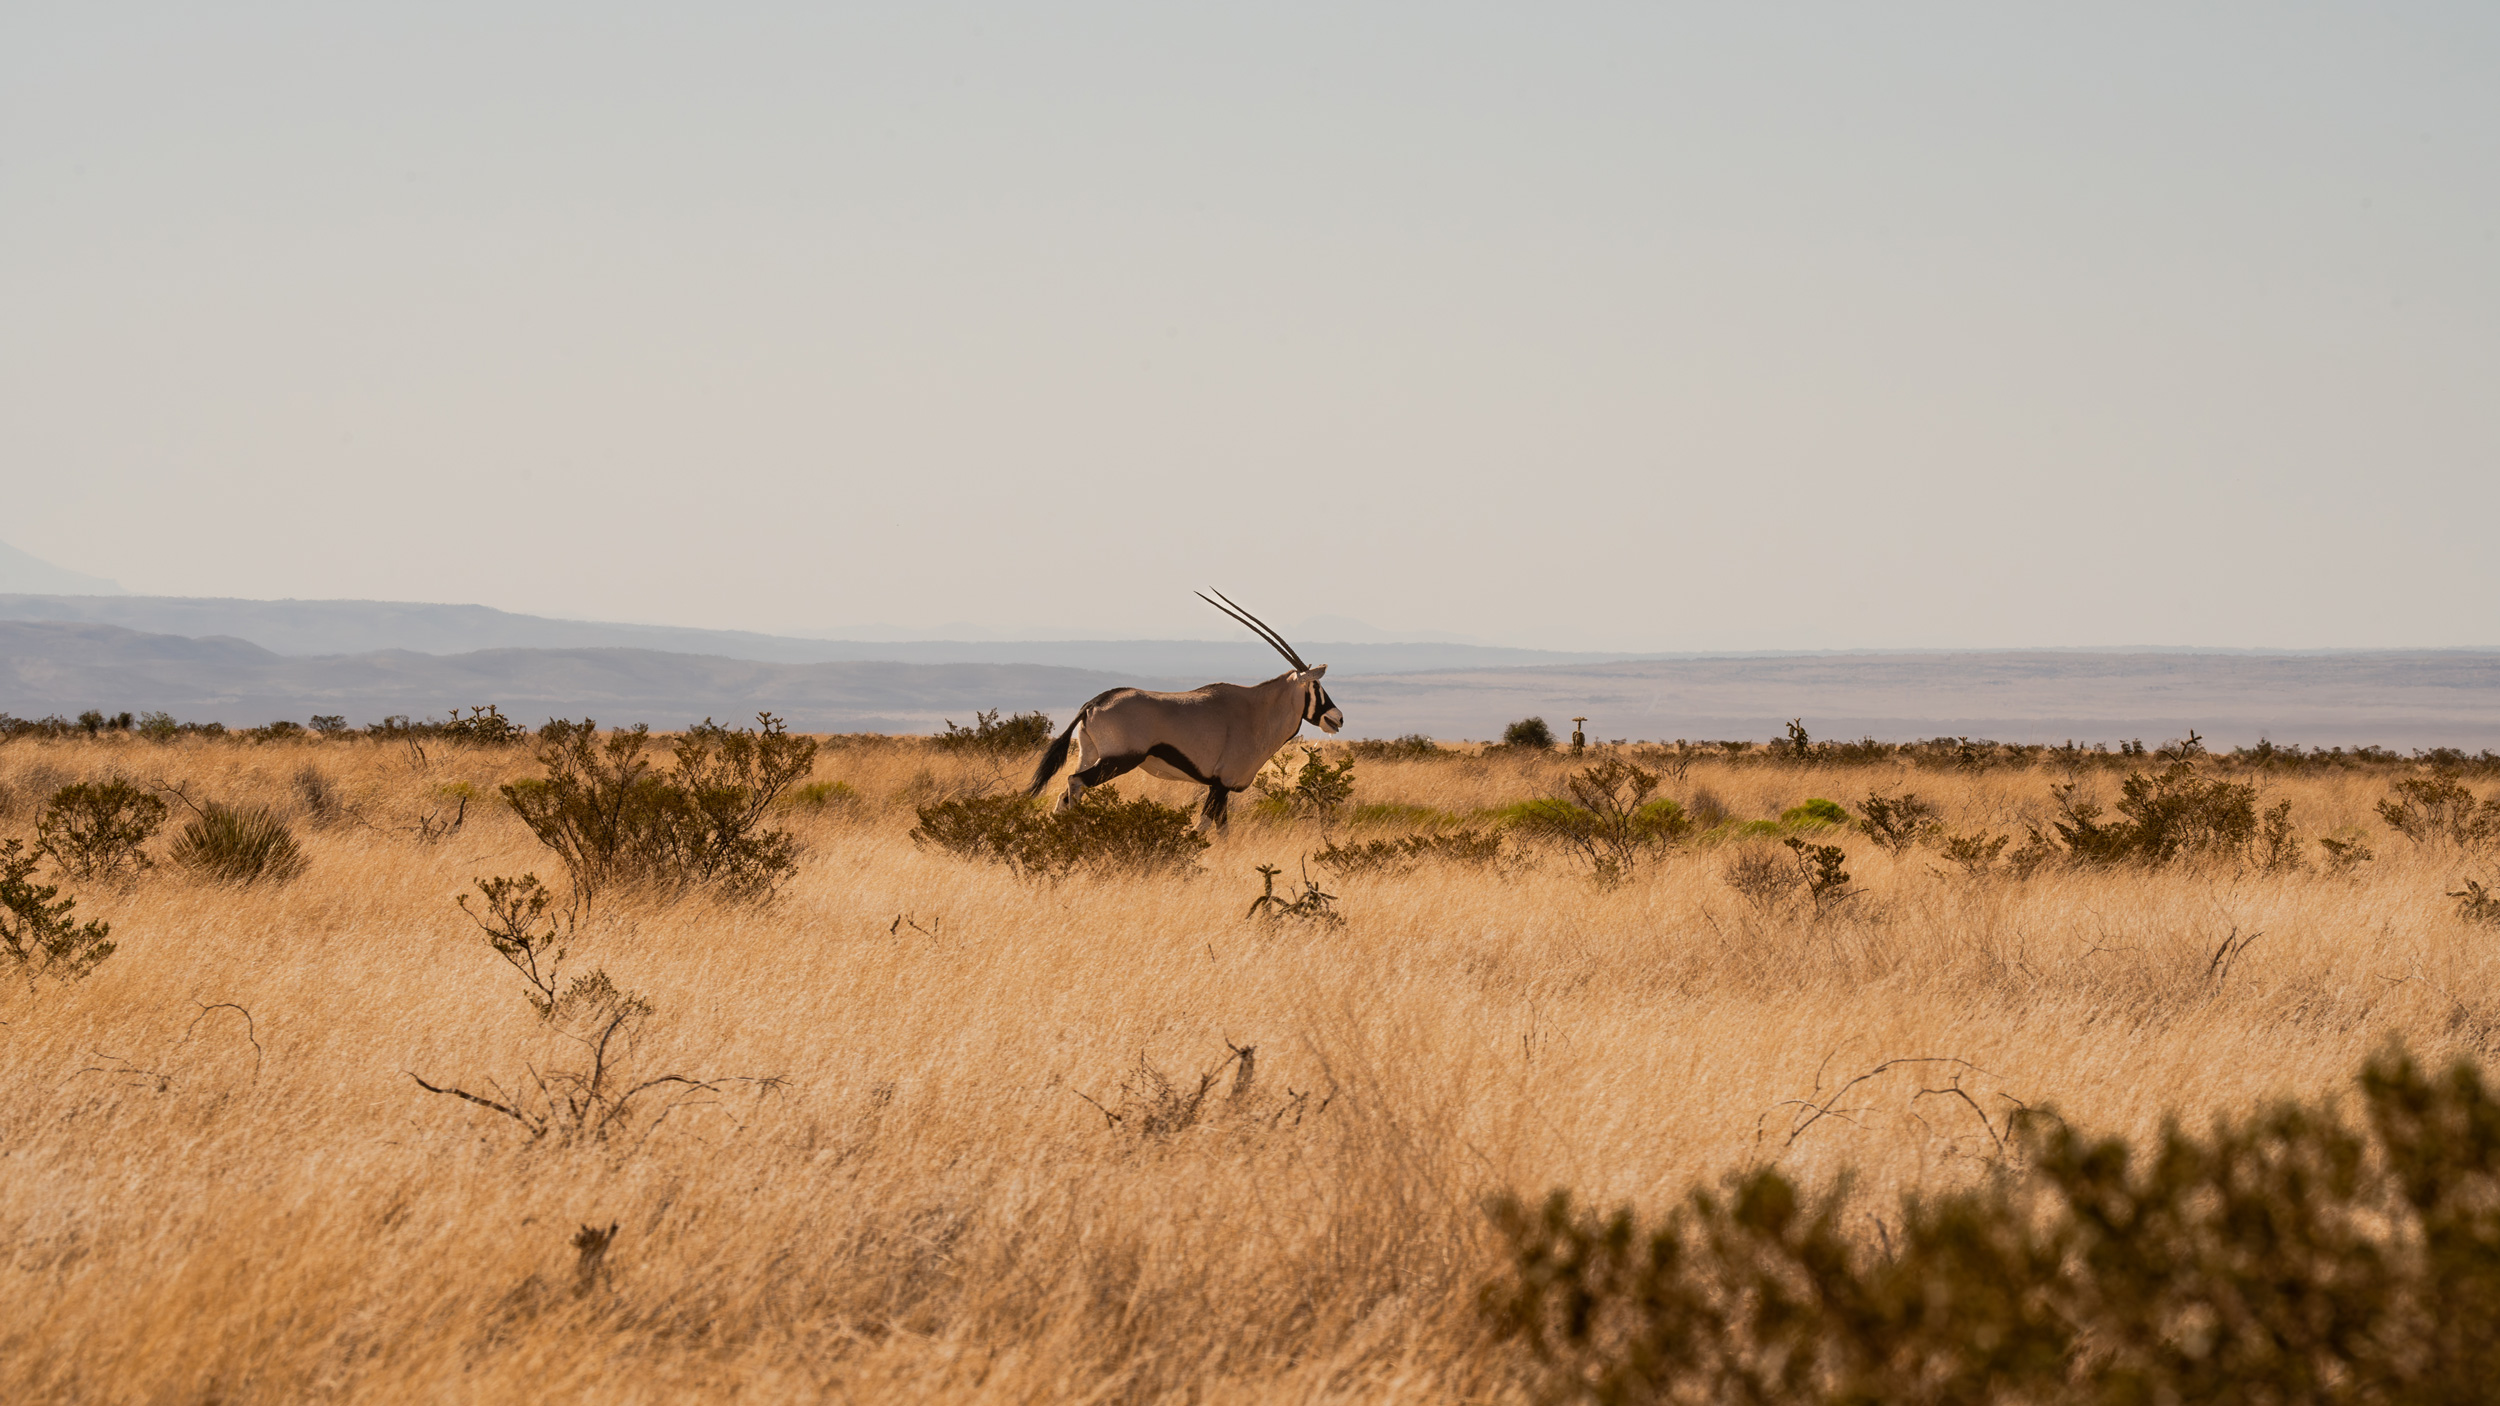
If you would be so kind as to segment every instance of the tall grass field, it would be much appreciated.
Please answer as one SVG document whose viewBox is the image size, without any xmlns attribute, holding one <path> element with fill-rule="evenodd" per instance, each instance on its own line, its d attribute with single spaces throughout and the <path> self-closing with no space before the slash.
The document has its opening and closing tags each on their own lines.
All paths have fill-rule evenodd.
<svg viewBox="0 0 2500 1406">
<path fill-rule="evenodd" d="M 2275 833 L 2194 834 L 2175 851 L 2083 855 L 2058 825 L 2121 817 L 2129 777 L 2159 777 L 2171 758 L 1993 748 L 1348 748 L 1351 798 L 1251 804 L 1176 872 L 1028 871 L 913 839 L 923 808 L 1021 791 L 1034 754 L 884 737 L 828 738 L 760 823 L 789 832 L 796 865 L 767 895 L 620 881 L 587 906 L 501 788 L 546 774 L 531 745 L 340 735 L 150 737 L 110 730 L 0 742 L 0 837 L 35 843 L 49 797 L 116 778 L 169 804 L 139 871 L 80 879 L 49 860 L 28 875 L 109 928 L 113 951 L 76 980 L 0 965 L 0 1399 L 22 1402 L 599 1401 L 1529 1402 L 1585 1394 L 1488 1307 L 1520 1270 L 1498 1203 L 1539 1204 L 1551 1189 L 1655 1223 L 1701 1190 L 1767 1170 L 1833 1206 L 1850 1254 L 1882 1259 L 1909 1206 L 2022 1181 L 2025 1109 L 2138 1144 L 2288 1100 L 2351 1112 L 2356 1071 L 2398 1044 L 2425 1068 L 2488 1067 L 2500 1033 L 2500 929 L 2469 895 L 2495 882 L 2491 827 L 2391 824 L 2409 777 L 2500 796 L 2500 773 L 2384 757 L 2189 757 L 2194 778 L 2237 786 Z M 1653 777 L 1611 863 L 1552 817 L 1593 813 L 1570 781 L 1611 758 Z M 210 808 L 290 835 L 292 859 L 263 874 L 183 861 L 179 835 Z M 526 923 L 549 986 L 491 937 L 485 883 L 527 874 L 549 899 Z M 1867 829 L 1868 799 L 1922 801 L 1889 845 Z M 1119 793 L 1195 808 L 1195 789 L 1129 776 Z"/>
</svg>

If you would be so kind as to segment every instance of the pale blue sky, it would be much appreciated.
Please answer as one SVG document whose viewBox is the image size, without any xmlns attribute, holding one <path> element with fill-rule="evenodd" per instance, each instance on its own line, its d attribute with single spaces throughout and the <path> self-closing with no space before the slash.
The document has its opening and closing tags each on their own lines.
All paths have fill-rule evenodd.
<svg viewBox="0 0 2500 1406">
<path fill-rule="evenodd" d="M 1519 644 L 1658 649 L 2128 644 L 2500 645 L 2500 10 L 2488 5 L 2099 5 L 1467 6 L 1406 6 L 35 6 L 0 10 L 0 539 L 141 592 L 462 600 L 539 613 L 762 629 L 963 621 L 1077 637 L 1226 632 L 1188 589 L 1212 582 L 1274 620 L 1328 614 Z"/>
</svg>

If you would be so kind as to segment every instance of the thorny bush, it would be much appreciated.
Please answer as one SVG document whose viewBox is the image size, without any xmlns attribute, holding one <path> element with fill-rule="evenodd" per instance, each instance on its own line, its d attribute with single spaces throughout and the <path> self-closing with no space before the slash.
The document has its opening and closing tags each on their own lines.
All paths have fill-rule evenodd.
<svg viewBox="0 0 2500 1406">
<path fill-rule="evenodd" d="M 1651 800 L 1661 778 L 1612 754 L 1564 779 L 1571 799 L 1551 798 L 1522 809 L 1515 827 L 1525 835 L 1555 841 L 1584 859 L 1601 885 L 1629 880 L 1641 856 L 1671 845 L 1691 828 L 1680 806 L 1670 799 Z"/>
<path fill-rule="evenodd" d="M 116 950 L 107 922 L 92 920 L 82 924 L 74 921 L 75 898 L 60 898 L 58 886 L 33 883 L 38 856 L 24 850 L 21 840 L 0 841 L 0 946 L 32 987 L 40 977 L 67 982 L 85 977 Z"/>
<path fill-rule="evenodd" d="M 1250 903 L 1245 919 L 1264 918 L 1272 922 L 1288 919 L 1322 927 L 1342 927 L 1345 918 L 1333 909 L 1338 896 L 1322 891 L 1318 882 L 1310 878 L 1305 870 L 1302 877 L 1303 891 L 1290 899 L 1275 893 L 1275 880 L 1283 871 L 1277 866 L 1259 864 L 1255 870 L 1263 878 L 1263 893 Z"/>
<path fill-rule="evenodd" d="M 640 724 L 600 736 L 594 721 L 551 720 L 538 734 L 535 755 L 546 775 L 505 785 L 502 794 L 538 838 L 565 863 L 578 900 L 586 904 L 610 888 L 637 887 L 679 892 L 702 887 L 737 900 L 766 898 L 796 867 L 796 840 L 786 832 L 760 824 L 778 796 L 812 770 L 817 744 L 789 733 L 779 719 L 763 712 L 755 729 L 729 730 L 707 720 L 674 740 L 672 765 L 664 771 L 649 754 L 649 729 Z"/>
<path fill-rule="evenodd" d="M 1934 805 L 1910 792 L 1892 798 L 1872 792 L 1861 803 L 1861 827 L 1881 847 L 1898 857 L 1917 844 L 1934 838 L 1943 828 Z"/>
<path fill-rule="evenodd" d="M 1355 844 L 1329 843 L 1311 857 L 1322 866 L 1344 876 L 1371 873 L 1403 876 L 1428 863 L 1444 863 L 1480 869 L 1500 861 L 1503 841 L 1500 831 L 1480 832 L 1471 828 L 1443 834 L 1416 833 L 1392 839 L 1377 839 Z"/>
<path fill-rule="evenodd" d="M 68 877 L 87 882 L 126 880 L 153 866 L 143 847 L 164 824 L 169 809 L 162 799 L 118 777 L 103 782 L 74 784 L 57 790 L 46 802 L 38 822 L 36 850 L 50 857 Z"/>
<path fill-rule="evenodd" d="M 916 846 L 935 848 L 964 858 L 1002 864 L 1022 876 L 1057 880 L 1081 869 L 1096 874 L 1148 875 L 1195 872 L 1197 854 L 1209 846 L 1185 812 L 1144 797 L 1125 802 L 1112 785 L 1089 789 L 1076 805 L 1054 812 L 1022 795 L 960 797 L 917 808 L 918 823 L 909 835 Z"/>
<path fill-rule="evenodd" d="M 577 1049 L 576 1056 L 564 1064 L 525 1063 L 526 1079 L 486 1083 L 484 1095 L 453 1084 L 436 1084 L 409 1070 L 409 1076 L 425 1091 L 454 1097 L 504 1116 L 522 1128 L 531 1141 L 602 1142 L 639 1130 L 637 1146 L 677 1109 L 741 1085 L 762 1093 L 781 1086 L 783 1079 L 640 1073 L 636 1065 L 640 1045 L 656 1007 L 641 994 L 617 985 L 602 967 L 560 986 L 559 969 L 578 914 L 568 913 L 560 924 L 550 912 L 554 897 L 533 875 L 479 880 L 482 911 L 470 908 L 468 894 L 457 901 L 495 950 L 529 985 L 525 997 L 548 1031 Z M 656 1104 L 658 1113 L 637 1117 Z"/>
<path fill-rule="evenodd" d="M 1291 772 L 1281 758 L 1272 762 L 1273 771 L 1263 768 L 1253 779 L 1262 797 L 1260 807 L 1288 817 L 1333 820 L 1353 798 L 1353 759 L 1334 764 L 1325 761 L 1318 746 L 1303 746 L 1304 761 L 1298 771 Z"/>
<path fill-rule="evenodd" d="M 1052 719 L 1039 711 L 1020 713 L 1001 720 L 999 710 L 976 712 L 976 726 L 964 728 L 947 718 L 944 731 L 930 740 L 940 750 L 977 752 L 1000 756 L 1017 755 L 1039 750 L 1048 745 L 1053 735 Z"/>
<path fill-rule="evenodd" d="M 2050 823 L 2056 839 L 2033 827 L 2034 844 L 2079 863 L 2105 865 L 2126 862 L 2160 865 L 2192 858 L 2224 856 L 2248 857 L 2249 846 L 2261 839 L 2255 785 L 2202 776 L 2195 763 L 2181 759 L 2157 773 L 2131 772 L 2122 783 L 2116 818 L 2103 820 L 2100 806 L 2080 796 L 2080 783 L 2068 782 L 2051 788 L 2060 812 Z M 2275 826 L 2274 854 L 2255 856 L 2282 868 L 2287 856 L 2297 857 L 2288 829 L 2289 802 L 2271 813 Z"/>
<path fill-rule="evenodd" d="M 2330 1108 L 2284 1103 L 2198 1137 L 2170 1124 L 2147 1153 L 2116 1137 L 2090 1137 L 2050 1115 L 2016 1111 L 2005 1134 L 2015 1171 L 1971 1192 L 1904 1200 L 1883 1216 L 1885 1252 L 1873 1253 L 1844 1231 L 1844 1191 L 1812 1199 L 1774 1168 L 1738 1175 L 1723 1190 L 1695 1189 L 1662 1222 L 1583 1211 L 1561 1190 L 1536 1207 L 1506 1195 L 1491 1205 L 1509 1265 L 1479 1298 L 1492 1329 L 1524 1349 L 1548 1398 L 1606 1402 L 2440 1402 L 2484 1400 L 2500 1368 L 2500 1158 L 2500 1108 L 2469 1061 L 2434 1079 L 2398 1050 L 2371 1060 L 2360 1079 L 2367 1130 L 2348 1128 Z"/>
<path fill-rule="evenodd" d="M 2390 828 L 2417 844 L 2474 849 L 2500 841 L 2500 796 L 2482 801 L 2453 774 L 2405 777 L 2392 783 L 2390 797 L 2377 803 L 2376 812 Z"/>
</svg>

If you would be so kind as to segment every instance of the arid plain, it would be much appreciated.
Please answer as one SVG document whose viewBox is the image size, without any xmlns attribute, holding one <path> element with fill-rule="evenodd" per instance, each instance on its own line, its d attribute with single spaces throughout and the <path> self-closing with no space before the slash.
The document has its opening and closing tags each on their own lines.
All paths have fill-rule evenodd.
<svg viewBox="0 0 2500 1406">
<path fill-rule="evenodd" d="M 291 882 L 221 886 L 164 863 L 130 883 L 65 886 L 119 947 L 84 981 L 12 982 L 0 996 L 0 1395 L 24 1401 L 583 1400 L 1524 1400 L 1531 1385 L 1479 1315 L 1477 1292 L 1501 1270 L 1486 1199 L 1568 1185 L 1589 1201 L 1658 1207 L 1733 1170 L 1773 1164 L 1816 1187 L 1850 1174 L 1868 1237 L 1901 1191 L 1943 1192 L 1996 1174 L 2006 1111 L 2047 1104 L 2079 1124 L 2136 1135 L 2280 1096 L 2331 1097 L 2393 1037 L 2427 1060 L 2487 1059 L 2500 1015 L 2495 942 L 2449 898 L 2490 856 L 2393 834 L 2375 812 L 2409 764 L 2200 762 L 2289 810 L 2301 862 L 2270 869 L 2240 857 L 1967 874 L 1929 839 L 1893 855 L 1856 827 L 1779 819 L 1810 798 L 1918 795 L 1951 833 L 2024 839 L 2069 779 L 2107 805 L 2137 757 L 1638 755 L 1699 826 L 1604 886 L 1564 847 L 1512 833 L 1498 862 L 1347 875 L 1312 866 L 1343 923 L 1245 918 L 1271 864 L 1290 893 L 1324 845 L 1498 823 L 1595 759 L 1535 751 L 1356 758 L 1352 809 L 1331 820 L 1244 816 L 1182 877 L 1036 879 L 913 844 L 916 806 L 1019 784 L 1031 760 L 939 752 L 922 739 L 826 739 L 807 800 L 774 813 L 800 843 L 796 874 L 767 902 L 604 896 L 569 942 L 568 972 L 603 971 L 652 1007 L 627 1073 L 659 1084 L 601 1137 L 533 1136 L 515 1117 L 419 1083 L 513 1097 L 583 1058 L 454 900 L 491 876 L 562 872 L 495 789 L 537 772 L 528 747 L 111 735 L 0 744 L 0 837 L 32 837 L 37 804 L 61 785 L 113 775 L 286 816 L 309 862 Z M 1802 887 L 1744 895 L 1727 875 L 1789 835 L 1843 848 L 1854 896 L 1817 911 Z M 1858 1084 L 1827 1118 L 1802 1111 L 1888 1060 L 1918 1059 Z M 2322 838 L 2362 842 L 2374 858 L 2332 865 Z M 1186 789 L 1127 779 L 1122 790 L 1187 803 Z M 576 1236 L 616 1227 L 594 1266 Z"/>
</svg>

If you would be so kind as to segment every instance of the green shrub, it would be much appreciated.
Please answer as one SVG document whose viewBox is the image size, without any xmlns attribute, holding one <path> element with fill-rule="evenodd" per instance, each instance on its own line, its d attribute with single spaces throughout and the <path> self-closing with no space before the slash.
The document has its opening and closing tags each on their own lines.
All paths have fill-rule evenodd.
<svg viewBox="0 0 2500 1406">
<path fill-rule="evenodd" d="M 501 793 L 533 833 L 565 862 L 578 900 L 587 905 L 600 893 L 621 886 L 680 892 L 701 887 L 738 900 L 764 898 L 796 869 L 796 840 L 785 831 L 762 828 L 762 819 L 782 794 L 813 768 L 815 743 L 791 734 L 768 712 L 754 729 L 726 729 L 706 720 L 674 741 L 672 765 L 663 771 L 648 754 L 648 727 L 612 731 L 602 740 L 593 721 L 551 720 L 537 735 L 536 756 L 546 775 L 504 785 Z"/>
<path fill-rule="evenodd" d="M 1357 826 L 1378 826 L 1403 825 L 1410 828 L 1454 822 L 1455 817 L 1429 806 L 1400 803 L 1376 802 L 1356 805 L 1350 813 L 1350 822 Z"/>
<path fill-rule="evenodd" d="M 964 728 L 946 719 L 945 731 L 932 738 L 932 744 L 943 750 L 977 752 L 1003 756 L 1038 751 L 1050 743 L 1054 735 L 1052 719 L 1041 711 L 1020 713 L 1001 720 L 999 710 L 976 712 L 976 727 Z"/>
<path fill-rule="evenodd" d="M 789 803 L 794 807 L 820 811 L 830 808 L 846 808 L 858 805 L 860 798 L 859 792 L 847 783 L 839 781 L 811 782 L 796 788 L 789 793 Z"/>
<path fill-rule="evenodd" d="M 212 881 L 244 885 L 262 881 L 282 883 L 298 875 L 308 863 L 290 828 L 277 815 L 259 806 L 240 808 L 212 803 L 201 809 L 178 833 L 167 853 L 176 864 Z"/>
<path fill-rule="evenodd" d="M 2170 1124 L 2147 1154 L 2116 1137 L 2090 1137 L 2049 1115 L 2016 1112 L 2000 1138 L 2023 1171 L 1968 1192 L 1904 1200 L 1884 1213 L 1881 1254 L 1846 1232 L 1842 1193 L 1810 1199 L 1775 1168 L 1741 1174 L 1720 1190 L 1694 1190 L 1662 1221 L 1587 1212 L 1559 1190 L 1535 1208 L 1509 1195 L 1491 1205 L 1508 1266 L 1479 1296 L 1494 1334 L 1521 1347 L 1542 1378 L 1533 1394 L 1557 1400 L 1815 1402 L 2438 1402 L 2483 1400 L 2500 1374 L 2500 1340 L 2488 1328 L 2500 1308 L 2500 1109 L 2469 1060 L 2435 1081 L 2397 1051 L 2372 1060 L 2360 1078 L 2367 1131 L 2349 1129 L 2329 1108 L 2284 1103 L 2196 1136 Z"/>
<path fill-rule="evenodd" d="M 1812 798 L 1782 812 L 1779 819 L 1782 826 L 1797 827 L 1808 825 L 1843 826 L 1853 823 L 1853 817 L 1837 803 L 1821 798 Z"/>
<path fill-rule="evenodd" d="M 143 847 L 163 825 L 169 809 L 162 799 L 117 777 L 100 783 L 78 783 L 58 789 L 47 799 L 38 823 L 35 850 L 51 858 L 67 876 L 84 882 L 125 880 L 153 866 Z"/>
<path fill-rule="evenodd" d="M 1332 842 L 1311 857 L 1317 862 L 1344 877 L 1374 872 L 1400 876 L 1411 873 L 1427 863 L 1444 863 L 1480 868 L 1495 864 L 1501 856 L 1502 837 L 1499 831 L 1487 832 L 1465 829 L 1454 832 L 1430 834 L 1419 833 L 1393 839 L 1377 839 L 1347 846 Z"/>
<path fill-rule="evenodd" d="M 1571 799 L 1551 798 L 1533 802 L 1516 812 L 1514 828 L 1524 835 L 1551 840 L 1580 855 L 1602 885 L 1630 878 L 1641 856 L 1674 843 L 1691 828 L 1680 807 L 1669 801 L 1651 799 L 1660 777 L 1616 756 L 1610 756 L 1564 779 Z"/>
<path fill-rule="evenodd" d="M 1502 746 L 1532 750 L 1551 750 L 1555 744 L 1552 730 L 1542 717 L 1531 717 L 1510 723 L 1503 731 Z"/>
<path fill-rule="evenodd" d="M 1440 755 L 1440 749 L 1431 737 L 1419 733 L 1405 735 L 1392 739 L 1366 739 L 1348 743 L 1349 755 L 1358 760 L 1400 761 L 1429 759 Z"/>
<path fill-rule="evenodd" d="M 1323 759 L 1319 747 L 1305 745 L 1300 749 L 1304 755 L 1303 765 L 1287 781 L 1288 769 L 1281 759 L 1272 763 L 1274 770 L 1262 769 L 1253 779 L 1262 796 L 1261 808 L 1286 817 L 1333 819 L 1350 801 L 1354 787 L 1352 759 L 1331 765 Z"/>
<path fill-rule="evenodd" d="M 171 714 L 159 711 L 141 713 L 137 722 L 136 731 L 143 737 L 153 742 L 170 742 L 183 730 Z"/>
<path fill-rule="evenodd" d="M 1100 874 L 1150 875 L 1191 872 L 1208 841 L 1194 829 L 1187 812 L 1144 798 L 1126 801 L 1109 785 L 1089 789 L 1076 805 L 1052 813 L 1041 802 L 1018 794 L 956 798 L 917 808 L 918 823 L 909 834 L 915 845 L 934 848 L 967 859 L 999 863 L 1026 877 L 1057 879 L 1079 870 Z"/>
<path fill-rule="evenodd" d="M 116 951 L 107 922 L 91 920 L 82 924 L 73 921 L 76 899 L 58 898 L 59 887 L 35 884 L 32 877 L 38 862 L 36 853 L 24 851 L 21 840 L 0 841 L 0 946 L 32 987 L 40 977 L 69 981 L 81 979 Z"/>
</svg>

